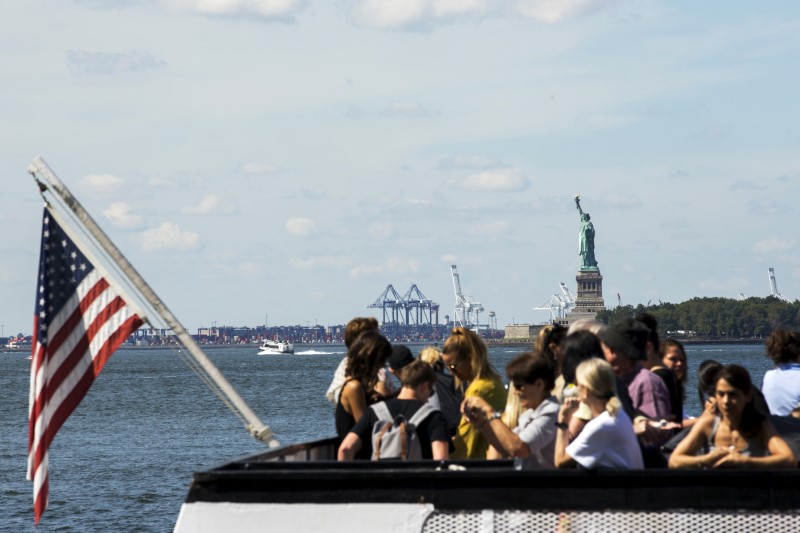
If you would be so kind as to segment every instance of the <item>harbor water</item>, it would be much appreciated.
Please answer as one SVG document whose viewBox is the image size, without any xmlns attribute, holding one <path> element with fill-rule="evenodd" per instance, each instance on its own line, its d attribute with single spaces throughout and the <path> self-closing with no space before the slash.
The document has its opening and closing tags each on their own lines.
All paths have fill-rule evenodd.
<svg viewBox="0 0 800 533">
<path fill-rule="evenodd" d="M 264 448 L 250 437 L 239 420 L 194 374 L 172 349 L 138 349 L 117 351 L 78 408 L 66 422 L 50 448 L 50 503 L 38 528 L 33 527 L 32 484 L 25 480 L 27 444 L 27 417 L 30 362 L 25 353 L 0 353 L 0 387 L 4 405 L 0 412 L 0 531 L 73 532 L 171 532 L 194 472 Z M 213 347 L 206 352 L 256 413 L 273 429 L 282 444 L 328 437 L 334 434 L 334 409 L 323 396 L 344 353 L 343 346 L 295 346 L 296 354 L 259 356 L 257 346 Z M 749 370 L 757 386 L 771 365 L 761 345 L 687 345 L 690 373 L 685 412 L 695 416 L 700 410 L 694 387 L 694 371 L 704 359 L 740 364 Z M 524 348 L 492 347 L 489 356 L 501 374 L 507 362 Z M 415 353 L 422 347 L 410 346 Z"/>
</svg>

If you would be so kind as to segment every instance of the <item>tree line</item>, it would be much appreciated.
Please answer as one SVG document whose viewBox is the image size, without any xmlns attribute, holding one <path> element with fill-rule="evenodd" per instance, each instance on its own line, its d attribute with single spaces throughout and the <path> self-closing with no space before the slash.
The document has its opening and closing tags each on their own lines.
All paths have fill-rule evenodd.
<svg viewBox="0 0 800 533">
<path fill-rule="evenodd" d="M 646 311 L 658 319 L 659 336 L 685 337 L 692 336 L 708 338 L 744 339 L 766 337 L 775 329 L 800 330 L 800 300 L 786 302 L 772 296 L 763 298 L 753 297 L 742 300 L 714 297 L 697 297 L 678 304 L 664 303 L 653 305 L 622 306 L 602 311 L 597 314 L 597 319 L 606 324 L 610 324 L 627 317 L 633 317 Z"/>
</svg>

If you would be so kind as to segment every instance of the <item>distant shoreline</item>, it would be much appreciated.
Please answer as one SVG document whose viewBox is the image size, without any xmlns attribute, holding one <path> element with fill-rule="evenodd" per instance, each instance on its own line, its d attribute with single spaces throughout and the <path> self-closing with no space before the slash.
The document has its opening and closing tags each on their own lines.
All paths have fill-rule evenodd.
<svg viewBox="0 0 800 533">
<path fill-rule="evenodd" d="M 761 345 L 766 342 L 766 338 L 723 339 L 705 338 L 701 338 L 697 337 L 693 338 L 664 337 L 661 340 L 668 338 L 675 340 L 684 345 L 718 344 L 727 345 Z M 508 340 L 502 339 L 485 339 L 486 344 L 490 346 L 532 346 L 534 340 L 512 339 Z"/>
<path fill-rule="evenodd" d="M 766 342 L 766 338 L 724 339 L 702 338 L 679 338 L 669 337 L 687 346 L 694 345 L 706 345 L 710 344 L 729 345 L 762 345 Z M 484 339 L 488 347 L 508 347 L 532 349 L 534 339 Z M 204 344 L 199 346 L 203 349 L 211 351 L 223 349 L 249 349 L 258 350 L 259 345 L 254 343 L 248 344 Z M 310 350 L 316 348 L 336 348 L 344 350 L 344 343 L 317 343 L 303 344 L 295 343 L 295 350 Z M 178 349 L 178 345 L 159 345 L 155 346 L 122 346 L 118 349 L 128 351 L 162 349 L 174 347 Z M 392 344 L 404 344 L 412 346 L 437 346 L 441 348 L 443 341 L 399 341 Z M 15 353 L 10 350 L 6 353 Z"/>
</svg>

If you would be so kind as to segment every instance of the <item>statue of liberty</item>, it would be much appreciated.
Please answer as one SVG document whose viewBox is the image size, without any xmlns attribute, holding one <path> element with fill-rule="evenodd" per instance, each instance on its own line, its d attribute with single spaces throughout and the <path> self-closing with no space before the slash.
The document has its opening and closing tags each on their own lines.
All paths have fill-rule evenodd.
<svg viewBox="0 0 800 533">
<path fill-rule="evenodd" d="M 582 211 L 580 204 L 580 197 L 575 195 L 575 202 L 581 218 L 581 224 L 579 232 L 579 255 L 581 259 L 580 266 L 580 271 L 594 271 L 599 270 L 597 264 L 595 257 L 594 247 L 595 231 L 589 214 Z"/>
</svg>

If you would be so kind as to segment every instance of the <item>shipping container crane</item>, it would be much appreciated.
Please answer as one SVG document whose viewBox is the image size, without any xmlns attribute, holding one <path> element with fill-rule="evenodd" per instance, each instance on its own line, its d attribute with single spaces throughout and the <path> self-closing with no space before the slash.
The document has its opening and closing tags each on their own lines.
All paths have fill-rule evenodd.
<svg viewBox="0 0 800 533">
<path fill-rule="evenodd" d="M 453 321 L 455 326 L 461 326 L 469 328 L 474 325 L 477 332 L 479 329 L 479 314 L 484 311 L 484 307 L 477 301 L 470 297 L 463 294 L 461 288 L 460 280 L 456 265 L 451 265 L 451 272 L 455 294 L 454 315 Z M 474 323 L 472 318 L 474 312 Z"/>
<path fill-rule="evenodd" d="M 770 295 L 786 302 L 789 302 L 789 299 L 785 297 L 778 291 L 774 269 L 773 267 L 768 268 L 768 273 L 770 288 Z"/>
<path fill-rule="evenodd" d="M 570 314 L 575 304 L 575 299 L 570 291 L 564 282 L 560 282 L 560 286 L 563 294 L 564 295 L 562 299 L 564 303 L 564 314 Z"/>
<path fill-rule="evenodd" d="M 380 296 L 376 300 L 373 304 L 369 305 L 368 308 L 382 308 L 382 325 L 392 325 L 397 326 L 405 323 L 405 303 L 403 299 L 390 283 Z"/>
<path fill-rule="evenodd" d="M 406 324 L 426 325 L 438 324 L 438 314 L 439 306 L 440 305 L 425 297 L 414 282 L 408 290 L 402 297 L 405 305 L 405 318 Z"/>
</svg>

